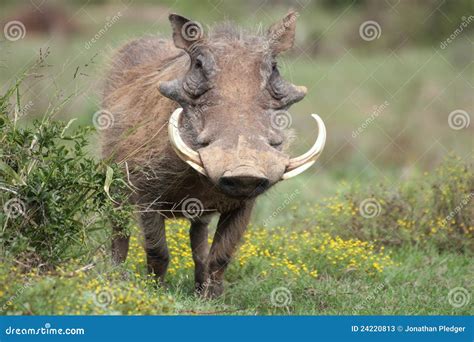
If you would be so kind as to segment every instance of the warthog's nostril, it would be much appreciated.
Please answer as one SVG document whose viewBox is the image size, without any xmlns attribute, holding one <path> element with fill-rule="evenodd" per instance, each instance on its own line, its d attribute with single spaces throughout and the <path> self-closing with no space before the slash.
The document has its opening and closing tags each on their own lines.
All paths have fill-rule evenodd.
<svg viewBox="0 0 474 342">
<path fill-rule="evenodd" d="M 237 197 L 248 196 L 250 197 L 258 195 L 265 191 L 269 185 L 269 179 L 262 177 L 244 176 L 232 177 L 233 176 L 228 177 L 224 176 L 219 179 L 219 188 L 228 195 Z"/>
</svg>

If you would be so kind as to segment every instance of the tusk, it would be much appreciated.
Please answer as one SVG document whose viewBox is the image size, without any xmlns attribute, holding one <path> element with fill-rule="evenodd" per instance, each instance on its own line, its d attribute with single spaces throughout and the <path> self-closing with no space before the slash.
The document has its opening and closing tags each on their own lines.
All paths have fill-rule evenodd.
<svg viewBox="0 0 474 342">
<path fill-rule="evenodd" d="M 282 179 L 285 180 L 293 177 L 303 172 L 313 165 L 319 157 L 324 148 L 325 143 L 326 139 L 326 129 L 324 123 L 320 117 L 316 114 L 312 114 L 312 117 L 316 120 L 318 127 L 318 136 L 316 141 L 309 151 L 298 157 L 290 159 L 289 163 L 284 174 L 283 173 Z"/>
<path fill-rule="evenodd" d="M 168 127 L 168 132 L 169 138 L 171 145 L 176 153 L 180 158 L 194 169 L 204 175 L 208 175 L 202 165 L 201 159 L 198 152 L 189 147 L 182 139 L 179 132 L 179 125 L 181 113 L 184 110 L 181 108 L 177 108 L 172 114 L 169 120 Z"/>
</svg>

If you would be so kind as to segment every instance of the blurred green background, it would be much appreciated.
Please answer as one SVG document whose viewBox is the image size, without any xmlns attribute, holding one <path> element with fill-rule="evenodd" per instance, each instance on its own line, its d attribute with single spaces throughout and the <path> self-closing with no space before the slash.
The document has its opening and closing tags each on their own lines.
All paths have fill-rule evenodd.
<svg viewBox="0 0 474 342">
<path fill-rule="evenodd" d="M 93 113 L 100 109 L 100 96 L 102 81 L 114 50 L 133 38 L 150 35 L 171 36 L 167 15 L 175 12 L 198 21 L 206 27 L 223 20 L 231 20 L 250 29 L 265 28 L 282 17 L 291 8 L 299 12 L 296 47 L 292 51 L 281 57 L 279 63 L 282 75 L 296 84 L 306 86 L 309 90 L 306 99 L 292 108 L 292 128 L 297 132 L 292 152 L 296 154 L 306 150 L 314 139 L 316 128 L 309 114 L 317 113 L 324 119 L 328 130 L 326 149 L 318 163 L 302 176 L 274 188 L 266 197 L 279 198 L 302 188 L 300 200 L 309 201 L 331 194 L 341 181 L 369 183 L 381 180 L 394 184 L 433 168 L 450 151 L 468 160 L 472 152 L 473 124 L 452 130 L 448 118 L 452 111 L 463 110 L 469 121 L 473 111 L 473 29 L 473 1 L 399 0 L 365 0 L 233 1 L 221 0 L 195 1 L 48 1 L 44 0 L 16 1 L 2 0 L 0 21 L 4 30 L 0 46 L 0 83 L 4 89 L 29 65 L 44 58 L 22 85 L 21 92 L 25 117 L 29 119 L 43 114 L 48 107 L 70 95 L 74 95 L 57 116 L 65 120 L 77 117 L 75 124 L 90 125 Z M 5 24 L 18 19 L 25 25 L 24 37 L 14 41 L 6 39 Z M 279 204 L 266 201 L 256 213 L 258 219 L 267 217 Z M 375 36 L 363 37 L 360 30 L 367 21 L 375 22 Z"/>
</svg>

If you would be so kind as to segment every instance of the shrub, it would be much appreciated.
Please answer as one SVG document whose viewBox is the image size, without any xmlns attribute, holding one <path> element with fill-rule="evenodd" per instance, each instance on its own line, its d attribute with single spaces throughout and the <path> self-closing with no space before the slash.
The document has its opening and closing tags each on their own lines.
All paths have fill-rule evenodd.
<svg viewBox="0 0 474 342">
<path fill-rule="evenodd" d="M 422 179 L 416 179 L 396 185 L 375 184 L 367 189 L 362 189 L 358 186 L 354 186 L 324 201 L 313 208 L 313 213 L 316 217 L 315 221 L 325 230 L 342 235 L 347 238 L 356 238 L 366 241 L 377 240 L 380 244 L 391 245 L 400 245 L 409 243 L 422 245 L 433 244 L 443 250 L 454 250 L 464 252 L 473 251 L 474 243 L 473 208 L 471 202 L 474 196 L 474 170 L 459 158 L 454 156 L 450 156 L 431 174 L 425 173 Z"/>
<path fill-rule="evenodd" d="M 114 203 L 125 203 L 123 193 L 126 183 L 122 181 L 117 166 L 97 161 L 87 155 L 89 128 L 72 129 L 63 122 L 52 120 L 56 108 L 47 113 L 43 118 L 28 126 L 20 127 L 18 121 L 12 117 L 11 112 L 21 111 L 19 96 L 16 97 L 16 108 L 10 104 L 11 98 L 19 93 L 18 83 L 6 92 L 0 99 L 0 210 L 0 251 L 2 258 L 13 257 L 22 265 L 28 267 L 41 265 L 51 268 L 68 258 L 80 258 L 94 253 L 107 239 L 106 229 L 109 219 L 124 223 L 130 212 L 129 208 Z"/>
</svg>

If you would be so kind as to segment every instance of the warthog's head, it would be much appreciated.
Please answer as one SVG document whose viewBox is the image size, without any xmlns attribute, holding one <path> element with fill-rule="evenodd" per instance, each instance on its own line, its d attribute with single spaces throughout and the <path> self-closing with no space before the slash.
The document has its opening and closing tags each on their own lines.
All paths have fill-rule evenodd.
<svg viewBox="0 0 474 342">
<path fill-rule="evenodd" d="M 286 141 L 284 121 L 291 119 L 286 111 L 293 104 L 303 99 L 307 88 L 289 83 L 280 76 L 275 56 L 293 46 L 297 14 L 291 11 L 283 20 L 273 25 L 262 35 L 247 35 L 230 25 L 222 25 L 205 36 L 200 24 L 174 14 L 170 15 L 175 45 L 189 54 L 189 68 L 182 78 L 160 83 L 160 90 L 163 95 L 178 102 L 182 108 L 177 109 L 171 117 L 169 127 L 170 142 L 179 156 L 196 170 L 207 177 L 224 193 L 232 197 L 243 198 L 259 195 L 273 184 L 301 173 L 313 164 L 322 150 L 325 142 L 325 128 L 320 118 L 314 115 L 319 127 L 319 136 L 314 146 L 306 154 L 293 159 L 283 152 Z"/>
</svg>

